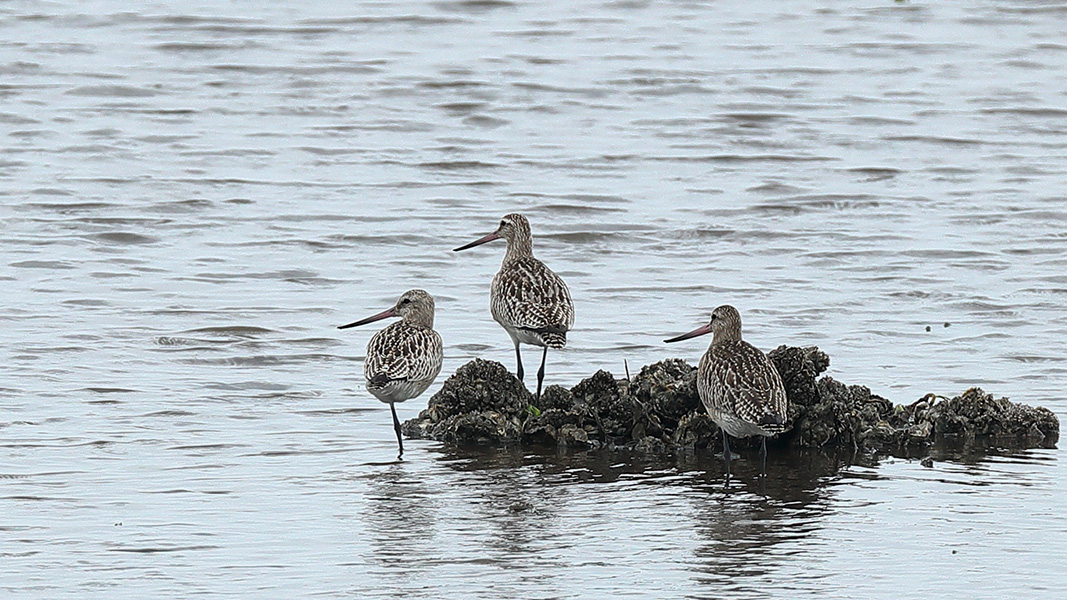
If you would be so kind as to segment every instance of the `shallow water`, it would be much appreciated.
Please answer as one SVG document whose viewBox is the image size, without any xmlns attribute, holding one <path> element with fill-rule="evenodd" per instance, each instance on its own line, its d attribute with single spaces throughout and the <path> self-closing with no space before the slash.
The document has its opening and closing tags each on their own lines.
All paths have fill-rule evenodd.
<svg viewBox="0 0 1067 600">
<path fill-rule="evenodd" d="M 665 460 L 631 455 L 508 451 L 481 453 L 412 440 L 398 464 L 388 410 L 364 391 L 360 363 L 372 329 L 338 332 L 333 326 L 381 311 L 412 286 L 435 294 L 448 374 L 474 356 L 514 363 L 507 337 L 488 315 L 488 284 L 504 252 L 499 242 L 456 255 L 448 250 L 490 231 L 505 212 L 522 211 L 532 219 L 537 253 L 569 282 L 578 312 L 570 348 L 550 355 L 547 381 L 570 386 L 602 367 L 617 374 L 672 355 L 698 360 L 705 340 L 665 348 L 660 340 L 701 325 L 715 305 L 728 302 L 742 310 L 747 338 L 761 348 L 815 343 L 832 356 L 831 375 L 906 404 L 928 392 L 955 395 L 972 385 L 1065 415 L 1067 259 L 1065 90 L 1067 3 L 1031 1 L 938 6 L 915 2 L 754 4 L 583 2 L 553 5 L 474 0 L 424 3 L 274 3 L 267 8 L 228 3 L 15 2 L 0 6 L 0 201 L 4 372 L 0 380 L 0 589 L 12 597 L 289 597 L 660 598 L 869 597 L 1032 596 L 1063 587 L 1059 557 L 1067 551 L 1067 471 L 1057 449 L 939 457 L 931 469 L 905 458 L 870 462 L 813 454 L 773 457 L 762 490 L 743 461 L 736 486 L 723 490 L 720 462 L 706 452 Z M 441 383 L 398 411 L 413 417 Z"/>
</svg>

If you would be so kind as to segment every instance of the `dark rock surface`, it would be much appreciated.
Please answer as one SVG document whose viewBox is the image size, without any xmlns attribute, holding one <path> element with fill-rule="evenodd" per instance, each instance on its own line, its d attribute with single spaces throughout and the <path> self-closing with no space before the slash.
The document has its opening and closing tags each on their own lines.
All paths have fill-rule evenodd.
<svg viewBox="0 0 1067 600">
<path fill-rule="evenodd" d="M 524 418 L 532 396 L 521 383 L 500 363 L 476 359 L 464 365 L 446 381 L 441 390 L 432 397 L 426 410 L 422 411 L 417 419 L 409 420 L 402 425 L 402 432 L 409 438 L 428 438 L 457 443 L 491 443 L 495 444 L 521 441 Z"/>
<path fill-rule="evenodd" d="M 626 448 L 650 453 L 697 448 L 721 447 L 720 430 L 706 414 L 696 390 L 696 368 L 682 360 L 670 359 L 646 366 L 630 381 L 617 379 L 602 370 L 568 390 L 558 385 L 547 386 L 539 401 L 500 363 L 477 359 L 462 366 L 429 401 L 427 409 L 402 425 L 404 434 L 412 438 L 428 438 L 459 444 L 516 444 L 598 448 Z M 952 399 L 930 394 L 907 406 L 897 405 L 859 385 L 847 385 L 820 374 L 829 367 L 829 357 L 815 347 L 780 347 L 768 353 L 782 377 L 789 401 L 788 429 L 771 444 L 820 448 L 840 447 L 888 452 L 946 441 L 965 444 L 977 440 L 992 440 L 1011 447 L 1053 447 L 1058 440 L 1059 421 L 1051 411 L 1010 402 L 973 388 Z M 755 447 L 759 439 L 731 440 L 731 447 Z"/>
</svg>

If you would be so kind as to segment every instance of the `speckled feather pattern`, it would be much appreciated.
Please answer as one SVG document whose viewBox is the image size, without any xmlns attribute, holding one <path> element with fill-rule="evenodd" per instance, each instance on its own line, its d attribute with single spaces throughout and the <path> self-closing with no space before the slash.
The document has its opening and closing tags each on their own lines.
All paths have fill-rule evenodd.
<svg viewBox="0 0 1067 600">
<path fill-rule="evenodd" d="M 574 305 L 568 288 L 561 278 L 533 255 L 533 242 L 529 222 L 522 214 L 512 213 L 503 217 L 498 228 L 493 234 L 457 250 L 502 238 L 507 241 L 507 250 L 501 268 L 491 283 L 490 304 L 492 317 L 509 333 L 516 345 L 521 343 L 557 349 L 566 346 L 566 337 L 574 322 Z"/>
<path fill-rule="evenodd" d="M 431 385 L 441 370 L 443 355 L 441 338 L 433 329 L 403 321 L 399 321 L 377 332 L 371 339 L 368 345 L 364 369 L 368 390 L 383 402 L 400 402 L 418 396 Z"/>
<path fill-rule="evenodd" d="M 491 312 L 494 319 L 506 329 L 525 329 L 542 346 L 561 349 L 566 343 L 566 334 L 574 324 L 574 308 L 570 293 L 564 281 L 540 261 L 532 256 L 525 256 L 505 261 L 501 269 L 493 279 L 491 287 Z"/>
<path fill-rule="evenodd" d="M 713 332 L 713 341 L 700 362 L 697 381 L 699 395 L 710 417 L 728 434 L 735 437 L 758 435 L 769 436 L 783 431 L 787 415 L 787 400 L 782 380 L 775 366 L 764 353 L 742 339 L 740 313 L 731 305 L 723 305 L 716 308 L 708 325 L 686 335 L 690 336 Z"/>
<path fill-rule="evenodd" d="M 712 344 L 700 362 L 698 378 L 698 391 L 702 401 L 710 416 L 729 434 L 735 437 L 744 437 L 752 435 L 772 435 L 782 431 L 786 413 L 786 396 L 780 375 L 765 354 L 747 342 L 736 340 Z M 780 423 L 766 423 L 768 415 Z"/>
</svg>

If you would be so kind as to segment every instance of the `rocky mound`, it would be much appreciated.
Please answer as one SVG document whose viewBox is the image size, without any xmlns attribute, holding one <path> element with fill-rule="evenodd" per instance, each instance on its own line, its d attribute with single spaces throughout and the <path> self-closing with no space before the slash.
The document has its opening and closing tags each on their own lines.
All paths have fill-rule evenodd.
<svg viewBox="0 0 1067 600">
<path fill-rule="evenodd" d="M 569 389 L 554 385 L 546 388 L 539 401 L 500 363 L 476 359 L 461 367 L 430 400 L 427 409 L 402 425 L 404 434 L 412 438 L 428 438 L 459 444 L 521 444 L 582 447 L 622 447 L 650 451 L 721 446 L 720 432 L 705 412 L 696 390 L 696 368 L 682 360 L 670 359 L 646 366 L 630 381 L 617 379 L 602 370 Z M 896 405 L 863 386 L 847 385 L 820 374 L 829 367 L 829 357 L 815 347 L 780 347 L 768 354 L 783 378 L 789 402 L 788 430 L 779 436 L 779 444 L 803 447 L 847 447 L 888 451 L 943 441 L 989 439 L 1016 447 L 1051 447 L 1058 441 L 1059 421 L 1051 411 L 1010 402 L 973 388 L 952 399 L 930 394 L 907 406 Z M 732 448 L 758 445 L 759 439 L 731 440 Z"/>
</svg>

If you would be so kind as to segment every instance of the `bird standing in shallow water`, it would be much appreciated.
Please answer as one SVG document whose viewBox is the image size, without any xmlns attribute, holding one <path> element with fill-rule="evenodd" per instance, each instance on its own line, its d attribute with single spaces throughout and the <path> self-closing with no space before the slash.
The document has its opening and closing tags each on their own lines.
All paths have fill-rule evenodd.
<svg viewBox="0 0 1067 600">
<path fill-rule="evenodd" d="M 665 341 L 669 343 L 683 340 L 713 332 L 711 345 L 700 361 L 697 384 L 699 395 L 709 415 L 722 428 L 724 455 L 728 479 L 730 475 L 730 454 L 728 437 L 762 436 L 760 449 L 761 475 L 765 475 L 766 453 L 766 438 L 784 431 L 787 402 L 783 383 L 776 368 L 763 352 L 742 340 L 740 315 L 733 306 L 723 305 L 714 309 L 710 323 L 693 331 Z"/>
<path fill-rule="evenodd" d="M 515 347 L 517 362 L 517 376 L 522 381 L 524 374 L 519 343 L 543 347 L 542 363 L 538 373 L 536 397 L 540 397 L 548 348 L 560 349 L 566 345 L 566 336 L 574 321 L 574 307 L 568 288 L 561 278 L 533 256 L 531 231 L 528 220 L 522 214 L 509 214 L 504 217 L 495 231 L 475 241 L 455 249 L 460 251 L 502 238 L 507 241 L 507 251 L 500 270 L 492 281 L 490 299 L 492 317 L 509 333 Z"/>
<path fill-rule="evenodd" d="M 398 459 L 402 458 L 403 448 L 400 426 L 394 404 L 419 396 L 433 383 L 442 366 L 442 341 L 438 333 L 433 330 L 434 314 L 434 301 L 432 296 L 424 290 L 416 289 L 405 292 L 393 307 L 376 315 L 338 327 L 344 329 L 362 325 L 390 317 L 401 317 L 401 321 L 392 324 L 376 333 L 368 343 L 364 367 L 367 389 L 379 400 L 389 404 L 399 447 Z"/>
</svg>

